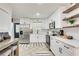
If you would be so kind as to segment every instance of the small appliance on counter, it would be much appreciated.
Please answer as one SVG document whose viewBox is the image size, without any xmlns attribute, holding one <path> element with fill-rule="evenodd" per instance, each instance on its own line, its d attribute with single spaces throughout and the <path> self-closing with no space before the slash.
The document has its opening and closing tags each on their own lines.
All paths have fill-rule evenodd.
<svg viewBox="0 0 79 59">
<path fill-rule="evenodd" d="M 64 36 L 64 30 L 60 30 L 59 33 L 60 36 Z"/>
</svg>

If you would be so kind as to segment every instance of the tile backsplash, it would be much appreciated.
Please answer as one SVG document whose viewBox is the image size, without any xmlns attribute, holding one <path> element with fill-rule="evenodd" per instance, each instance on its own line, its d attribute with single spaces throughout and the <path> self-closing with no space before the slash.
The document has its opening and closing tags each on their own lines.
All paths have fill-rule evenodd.
<svg viewBox="0 0 79 59">
<path fill-rule="evenodd" d="M 74 27 L 72 28 L 65 28 L 63 29 L 65 34 L 68 35 L 73 36 L 73 38 L 79 40 L 79 27 Z"/>
</svg>

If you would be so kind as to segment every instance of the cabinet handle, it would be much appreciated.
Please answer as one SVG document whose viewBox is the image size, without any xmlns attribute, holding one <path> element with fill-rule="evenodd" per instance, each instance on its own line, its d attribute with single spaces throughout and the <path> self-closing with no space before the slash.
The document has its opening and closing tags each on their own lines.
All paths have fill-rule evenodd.
<svg viewBox="0 0 79 59">
<path fill-rule="evenodd" d="M 62 49 L 63 48 L 59 47 L 59 52 L 62 53 Z"/>
<path fill-rule="evenodd" d="M 69 49 L 70 48 L 64 45 L 65 48 Z"/>
<path fill-rule="evenodd" d="M 38 40 L 38 35 L 37 38 Z"/>
<path fill-rule="evenodd" d="M 56 43 L 59 43 L 57 40 Z"/>
</svg>

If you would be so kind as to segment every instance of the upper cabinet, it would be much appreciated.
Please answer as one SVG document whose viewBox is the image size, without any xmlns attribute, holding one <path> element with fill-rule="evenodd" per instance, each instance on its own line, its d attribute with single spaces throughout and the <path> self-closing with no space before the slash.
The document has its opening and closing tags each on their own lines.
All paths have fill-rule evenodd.
<svg viewBox="0 0 79 59">
<path fill-rule="evenodd" d="M 26 18 L 25 20 L 25 18 L 21 18 L 20 20 L 20 24 L 30 24 L 30 22 L 31 24 L 30 19 Z"/>
<path fill-rule="evenodd" d="M 22 18 L 20 20 L 20 24 L 24 27 L 24 26 L 27 27 L 28 25 L 30 25 L 30 29 L 49 29 L 49 24 L 48 22 L 47 19 L 28 19 L 26 18 L 26 19 L 25 18 Z M 26 26 L 25 25 L 26 25 Z"/>
</svg>

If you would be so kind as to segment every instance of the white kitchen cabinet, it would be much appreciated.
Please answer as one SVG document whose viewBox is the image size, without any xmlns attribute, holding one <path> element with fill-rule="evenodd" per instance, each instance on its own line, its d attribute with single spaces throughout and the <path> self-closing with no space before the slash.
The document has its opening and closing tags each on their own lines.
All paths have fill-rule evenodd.
<svg viewBox="0 0 79 59">
<path fill-rule="evenodd" d="M 46 40 L 45 35 L 33 34 L 31 34 L 30 37 L 30 42 L 46 42 Z"/>
<path fill-rule="evenodd" d="M 55 41 L 51 36 L 50 39 L 50 48 L 55 55 L 56 53 L 56 45 Z"/>
<path fill-rule="evenodd" d="M 30 42 L 37 42 L 36 38 L 37 40 L 37 36 L 33 34 L 30 34 Z"/>
<path fill-rule="evenodd" d="M 53 53 L 57 56 L 78 56 L 79 54 L 79 48 L 76 48 L 61 41 L 60 42 L 61 39 L 60 38 L 56 38 L 52 36 L 50 36 L 50 48 Z M 59 41 L 59 39 L 60 39 L 60 40 Z M 63 38 L 63 40 L 64 40 L 64 39 Z"/>
<path fill-rule="evenodd" d="M 55 55 L 58 56 L 66 56 L 70 55 L 66 53 L 66 50 L 65 52 L 63 46 L 62 42 L 59 41 L 53 37 L 51 37 L 50 40 L 50 48 Z"/>
<path fill-rule="evenodd" d="M 77 49 L 67 44 L 63 43 L 63 48 L 66 53 L 72 56 L 76 55 L 75 54 L 75 49 Z"/>
<path fill-rule="evenodd" d="M 32 23 L 32 28 L 35 29 L 39 29 L 37 30 L 42 29 L 49 29 L 49 24 L 44 22 L 42 23 Z"/>
<path fill-rule="evenodd" d="M 4 50 L 6 51 L 1 51 L 0 54 L 0 56 L 11 56 L 11 50 L 12 49 L 8 48 L 6 49 Z"/>
<path fill-rule="evenodd" d="M 59 49 L 60 45 L 60 42 L 59 42 L 55 39 L 52 37 L 50 37 L 50 43 L 51 41 L 50 46 L 50 48 L 54 54 L 58 56 L 59 55 L 60 55 Z"/>
<path fill-rule="evenodd" d="M 71 56 L 71 55 L 67 53 L 64 49 L 64 48 L 61 47 L 59 48 L 61 52 L 60 52 L 59 56 Z"/>
<path fill-rule="evenodd" d="M 45 35 L 38 35 L 38 39 L 37 37 L 38 41 L 39 42 L 46 42 Z"/>
<path fill-rule="evenodd" d="M 44 21 L 46 22 L 43 22 L 41 26 L 42 26 L 42 29 L 49 29 L 49 25 L 48 21 Z"/>
<path fill-rule="evenodd" d="M 38 30 L 43 29 L 43 25 L 45 24 L 41 23 L 33 23 L 32 26 L 32 28 Z"/>
</svg>

